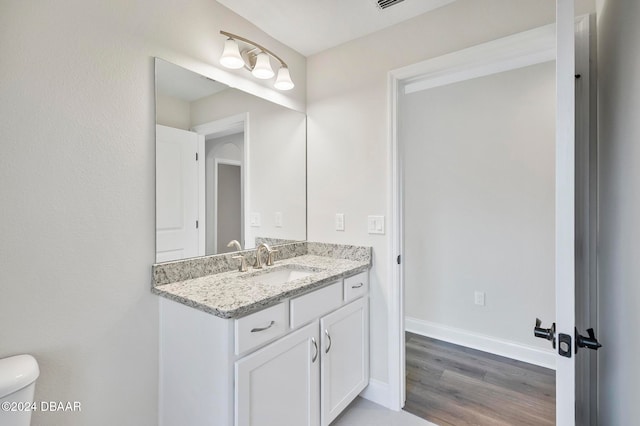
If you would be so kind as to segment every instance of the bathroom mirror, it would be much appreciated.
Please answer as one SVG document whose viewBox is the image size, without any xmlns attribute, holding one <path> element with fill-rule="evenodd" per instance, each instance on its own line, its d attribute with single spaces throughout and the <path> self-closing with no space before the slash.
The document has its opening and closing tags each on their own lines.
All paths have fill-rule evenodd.
<svg viewBox="0 0 640 426">
<path fill-rule="evenodd" d="M 233 88 L 156 57 L 155 63 L 156 83 L 156 263 L 234 251 L 238 246 L 226 247 L 230 241 L 237 240 L 245 250 L 263 241 L 274 244 L 306 239 L 306 116 L 301 113 Z"/>
</svg>

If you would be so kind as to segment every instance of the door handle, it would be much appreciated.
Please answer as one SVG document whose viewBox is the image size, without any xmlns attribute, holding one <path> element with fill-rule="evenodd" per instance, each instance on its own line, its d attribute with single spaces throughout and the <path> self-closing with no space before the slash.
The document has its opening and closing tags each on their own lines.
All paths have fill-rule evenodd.
<svg viewBox="0 0 640 426">
<path fill-rule="evenodd" d="M 325 328 L 325 334 L 328 340 L 328 345 L 325 351 L 325 353 L 328 353 L 331 347 L 332 343 L 332 341 L 330 335 L 327 328 L 326 330 Z"/>
<path fill-rule="evenodd" d="M 577 328 L 575 329 L 576 341 L 576 347 L 575 349 L 577 353 L 578 348 L 585 348 L 594 350 L 598 350 L 602 345 L 600 344 L 595 336 L 594 329 L 592 328 L 587 329 L 588 336 L 584 336 L 579 334 Z"/>
<path fill-rule="evenodd" d="M 534 329 L 534 336 L 536 337 L 545 339 L 551 341 L 554 349 L 556 348 L 556 338 L 555 340 L 556 325 L 554 321 L 551 328 L 542 328 L 541 325 L 542 324 L 540 319 L 536 318 Z"/>
<path fill-rule="evenodd" d="M 312 362 L 313 364 L 316 360 L 318 356 L 318 346 L 315 338 L 313 337 L 310 339 L 314 346 L 315 352 L 312 358 Z"/>
<path fill-rule="evenodd" d="M 275 326 L 275 321 L 272 320 L 269 324 L 268 326 L 263 327 L 259 328 L 255 328 L 251 329 L 251 333 L 259 332 L 267 330 L 273 326 L 274 324 Z"/>
</svg>

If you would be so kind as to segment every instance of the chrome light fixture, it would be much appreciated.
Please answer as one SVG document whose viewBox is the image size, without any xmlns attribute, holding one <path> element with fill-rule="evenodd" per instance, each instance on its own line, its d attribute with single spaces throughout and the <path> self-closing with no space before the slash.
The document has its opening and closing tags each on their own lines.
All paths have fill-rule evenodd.
<svg viewBox="0 0 640 426">
<path fill-rule="evenodd" d="M 220 62 L 224 67 L 232 69 L 238 69 L 244 67 L 250 71 L 255 78 L 262 79 L 271 79 L 275 74 L 271 65 L 270 57 L 272 57 L 280 63 L 274 87 L 279 90 L 290 90 L 295 86 L 291 78 L 287 64 L 279 57 L 274 53 L 260 45 L 247 39 L 224 31 L 220 31 L 221 34 L 227 37 L 223 52 L 220 58 Z M 238 42 L 248 45 L 241 51 L 238 45 Z"/>
</svg>

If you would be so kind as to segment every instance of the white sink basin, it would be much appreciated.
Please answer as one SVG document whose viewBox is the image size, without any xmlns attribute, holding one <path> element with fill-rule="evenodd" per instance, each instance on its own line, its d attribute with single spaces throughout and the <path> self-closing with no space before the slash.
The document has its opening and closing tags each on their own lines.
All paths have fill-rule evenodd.
<svg viewBox="0 0 640 426">
<path fill-rule="evenodd" d="M 267 271 L 248 278 L 261 284 L 272 285 L 284 284 L 292 281 L 310 276 L 318 272 L 319 271 L 311 271 L 306 269 L 288 268 L 283 268 L 281 269 Z"/>
</svg>

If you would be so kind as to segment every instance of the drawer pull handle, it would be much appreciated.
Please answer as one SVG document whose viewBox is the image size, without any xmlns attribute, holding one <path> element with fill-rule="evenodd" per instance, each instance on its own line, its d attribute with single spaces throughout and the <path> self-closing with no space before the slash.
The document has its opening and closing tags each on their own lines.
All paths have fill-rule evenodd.
<svg viewBox="0 0 640 426">
<path fill-rule="evenodd" d="M 327 329 L 325 329 L 325 334 L 328 340 L 328 345 L 325 351 L 325 353 L 328 353 L 331 347 L 332 343 L 331 338 Z"/>
<path fill-rule="evenodd" d="M 253 332 L 251 333 L 264 331 L 270 328 L 274 325 L 275 325 L 275 321 L 271 321 L 269 325 L 265 327 L 258 328 L 254 328 L 250 331 Z"/>
<path fill-rule="evenodd" d="M 354 289 L 361 288 L 363 285 L 362 281 L 361 283 L 360 283 L 357 285 L 352 286 L 351 288 Z"/>
<path fill-rule="evenodd" d="M 312 362 L 313 364 L 316 360 L 318 356 L 318 348 L 316 340 L 313 336 L 311 339 L 311 340 L 314 346 L 315 352 L 312 358 Z"/>
</svg>

